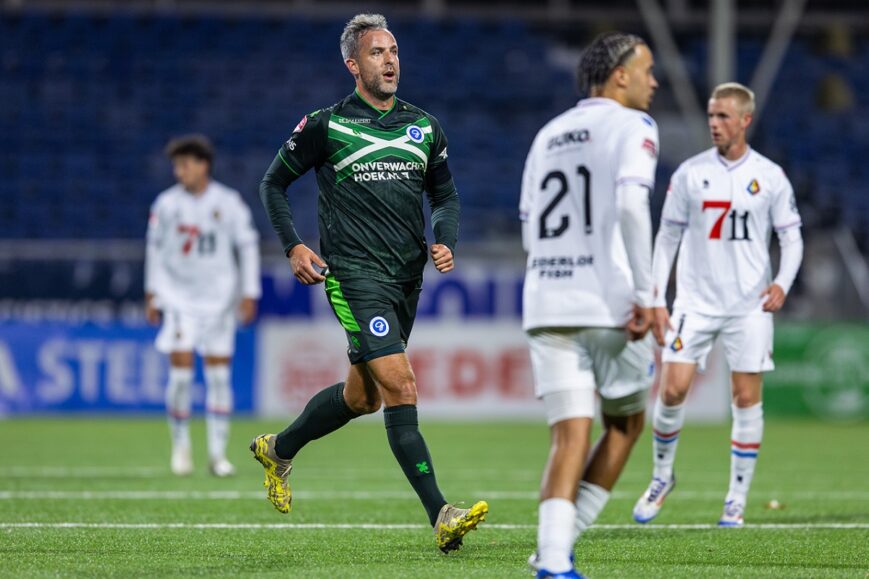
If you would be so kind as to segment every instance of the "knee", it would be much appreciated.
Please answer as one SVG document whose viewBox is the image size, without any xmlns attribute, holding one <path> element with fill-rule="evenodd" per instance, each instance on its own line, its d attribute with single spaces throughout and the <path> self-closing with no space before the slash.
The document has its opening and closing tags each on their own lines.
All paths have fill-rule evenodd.
<svg viewBox="0 0 869 579">
<path fill-rule="evenodd" d="M 389 398 L 390 406 L 397 405 L 417 405 L 417 390 L 415 380 L 411 375 L 396 381 L 388 386 L 384 385 L 384 388 L 388 394 Z"/>
<path fill-rule="evenodd" d="M 349 408 L 355 413 L 361 415 L 373 414 L 381 408 L 382 404 L 382 400 L 378 395 L 375 399 L 349 400 L 346 401 Z"/>
<path fill-rule="evenodd" d="M 760 398 L 753 393 L 745 392 L 737 392 L 733 394 L 732 400 L 732 404 L 738 408 L 748 408 L 760 403 Z"/>
<path fill-rule="evenodd" d="M 665 406 L 677 406 L 683 404 L 687 396 L 687 388 L 683 389 L 672 385 L 667 385 L 661 392 L 660 396 L 661 400 Z"/>
</svg>

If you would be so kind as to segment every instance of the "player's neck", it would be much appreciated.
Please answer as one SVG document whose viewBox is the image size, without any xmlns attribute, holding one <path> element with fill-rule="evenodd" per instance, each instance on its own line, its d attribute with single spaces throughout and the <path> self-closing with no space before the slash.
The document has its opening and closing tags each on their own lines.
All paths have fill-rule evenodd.
<svg viewBox="0 0 869 579">
<path fill-rule="evenodd" d="M 748 150 L 748 145 L 746 141 L 741 141 L 741 142 L 733 144 L 726 148 L 718 148 L 718 152 L 721 157 L 728 161 L 736 161 L 742 158 Z"/>
<path fill-rule="evenodd" d="M 378 111 L 385 112 L 391 110 L 395 102 L 395 95 L 390 95 L 386 100 L 379 98 L 364 88 L 361 83 L 357 83 L 356 90 L 356 94 L 367 104 Z"/>
<path fill-rule="evenodd" d="M 190 187 L 184 186 L 185 191 L 186 191 L 192 195 L 198 197 L 204 194 L 207 189 L 210 182 L 209 178 L 205 178 L 205 179 L 199 182 L 192 184 Z"/>
</svg>

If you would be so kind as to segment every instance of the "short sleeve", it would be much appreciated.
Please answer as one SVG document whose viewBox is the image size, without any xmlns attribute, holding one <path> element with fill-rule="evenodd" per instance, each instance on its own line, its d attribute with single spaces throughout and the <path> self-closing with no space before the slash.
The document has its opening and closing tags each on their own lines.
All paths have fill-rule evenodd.
<svg viewBox="0 0 869 579">
<path fill-rule="evenodd" d="M 624 184 L 639 184 L 653 190 L 658 156 L 658 130 L 655 121 L 648 115 L 641 113 L 635 122 L 631 122 L 625 129 L 620 148 L 618 167 L 616 174 L 616 186 Z"/>
<path fill-rule="evenodd" d="M 521 183 L 521 187 L 519 209 L 519 221 L 526 222 L 532 210 L 537 187 L 535 185 L 536 180 L 535 161 L 536 139 L 535 142 L 531 147 L 525 162 Z"/>
<path fill-rule="evenodd" d="M 290 137 L 283 145 L 278 153 L 281 159 L 290 170 L 299 177 L 313 167 L 319 167 L 325 159 L 330 114 L 329 110 L 318 110 L 303 117 L 295 127 Z"/>
<path fill-rule="evenodd" d="M 687 170 L 684 166 L 680 166 L 671 178 L 668 188 L 662 212 L 662 221 L 675 225 L 683 227 L 687 226 L 689 221 L 689 209 L 687 185 Z"/>
<path fill-rule="evenodd" d="M 779 168 L 780 176 L 780 181 L 773 197 L 770 212 L 770 216 L 773 227 L 776 231 L 781 231 L 793 227 L 801 225 L 801 218 L 798 210 L 792 185 L 783 171 Z"/>
</svg>

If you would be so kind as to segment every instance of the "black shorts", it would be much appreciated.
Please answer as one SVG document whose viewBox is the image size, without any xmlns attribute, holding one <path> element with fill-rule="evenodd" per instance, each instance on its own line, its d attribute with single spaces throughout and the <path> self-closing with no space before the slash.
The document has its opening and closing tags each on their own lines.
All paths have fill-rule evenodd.
<svg viewBox="0 0 869 579">
<path fill-rule="evenodd" d="M 354 278 L 339 280 L 332 274 L 327 274 L 325 285 L 325 290 L 332 309 L 345 330 L 348 341 L 348 356 L 352 365 L 395 353 L 404 352 L 415 318 L 422 281 L 421 277 L 408 282 L 384 282 L 362 278 Z"/>
</svg>

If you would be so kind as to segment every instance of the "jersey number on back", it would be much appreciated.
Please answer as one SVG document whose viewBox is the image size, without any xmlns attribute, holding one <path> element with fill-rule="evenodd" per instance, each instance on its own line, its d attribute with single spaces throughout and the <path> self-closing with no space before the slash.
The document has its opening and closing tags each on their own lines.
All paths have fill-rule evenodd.
<svg viewBox="0 0 869 579">
<path fill-rule="evenodd" d="M 731 211 L 731 201 L 711 201 L 703 201 L 702 210 L 713 209 L 719 209 L 723 211 L 713 225 L 710 231 L 709 239 L 722 239 L 722 228 L 726 217 L 730 222 L 730 237 L 727 239 L 732 241 L 741 240 L 750 241 L 748 226 L 749 211 L 739 214 L 735 209 Z M 741 221 L 741 228 L 737 225 Z"/>
<path fill-rule="evenodd" d="M 542 183 L 541 188 L 546 192 L 550 182 L 554 180 L 558 182 L 558 188 L 554 197 L 544 209 L 540 215 L 539 228 L 539 239 L 558 238 L 568 229 L 570 223 L 569 214 L 562 214 L 557 227 L 551 227 L 547 225 L 547 220 L 558 204 L 569 193 L 569 186 L 567 176 L 561 170 L 554 170 L 547 174 Z M 584 208 L 584 221 L 585 231 L 587 235 L 592 233 L 590 173 L 586 166 L 577 166 L 577 173 L 582 181 Z"/>
</svg>

